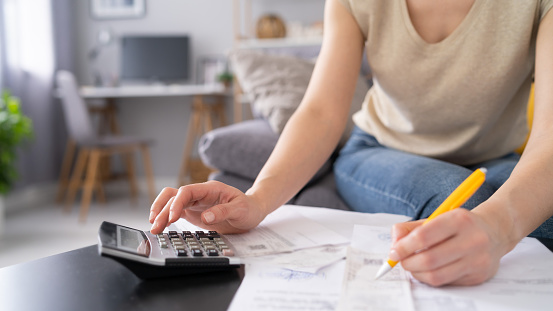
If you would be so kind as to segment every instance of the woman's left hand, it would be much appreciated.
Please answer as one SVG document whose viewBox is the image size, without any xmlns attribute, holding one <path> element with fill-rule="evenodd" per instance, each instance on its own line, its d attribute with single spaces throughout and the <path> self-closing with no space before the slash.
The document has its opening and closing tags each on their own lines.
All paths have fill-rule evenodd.
<svg viewBox="0 0 553 311">
<path fill-rule="evenodd" d="M 424 220 L 397 224 L 392 228 L 393 244 L 388 257 L 395 261 L 400 261 L 404 269 L 411 272 L 416 279 L 433 286 L 440 286 L 448 284 L 461 285 L 474 285 L 479 284 L 493 277 L 497 271 L 501 257 L 507 252 L 503 242 L 499 236 L 485 220 L 480 215 L 462 208 L 458 208 L 437 217 L 423 226 Z"/>
</svg>

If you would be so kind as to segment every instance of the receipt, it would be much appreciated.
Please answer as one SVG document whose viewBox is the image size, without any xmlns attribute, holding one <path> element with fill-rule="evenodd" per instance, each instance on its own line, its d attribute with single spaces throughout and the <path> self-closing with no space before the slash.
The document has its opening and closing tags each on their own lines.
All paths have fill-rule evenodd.
<svg viewBox="0 0 553 311">
<path fill-rule="evenodd" d="M 361 311 L 366 310 L 407 311 L 414 310 L 413 300 L 411 294 L 409 278 L 407 274 L 399 265 L 379 280 L 375 280 L 375 276 L 378 270 L 383 263 L 382 254 L 377 254 L 369 253 L 350 247 L 349 246 L 347 254 L 346 266 L 344 274 L 342 289 L 338 306 L 338 311 L 357 310 Z"/>
<path fill-rule="evenodd" d="M 267 256 L 249 257 L 244 259 L 243 262 L 247 264 L 262 264 L 301 272 L 316 273 L 322 268 L 326 267 L 343 259 L 346 257 L 347 246 L 343 245 L 337 246 L 325 246 L 300 250 L 294 252 L 271 255 Z"/>
<path fill-rule="evenodd" d="M 246 257 L 267 255 L 290 252 L 303 249 L 329 245 L 341 245 L 348 244 L 350 240 L 315 221 L 301 215 L 299 212 L 292 209 L 284 209 L 277 213 L 273 213 L 267 216 L 265 220 L 258 226 L 250 231 L 242 234 L 230 234 L 225 236 L 234 248 L 238 257 Z M 202 230 L 184 220 L 181 219 L 174 224 L 180 230 Z"/>
<path fill-rule="evenodd" d="M 300 272 L 257 264 L 246 265 L 245 277 L 228 310 L 229 311 L 279 311 L 302 310 L 306 311 L 315 310 L 335 310 L 340 294 L 340 281 L 343 274 L 345 260 L 340 261 L 322 269 L 316 273 Z"/>
</svg>

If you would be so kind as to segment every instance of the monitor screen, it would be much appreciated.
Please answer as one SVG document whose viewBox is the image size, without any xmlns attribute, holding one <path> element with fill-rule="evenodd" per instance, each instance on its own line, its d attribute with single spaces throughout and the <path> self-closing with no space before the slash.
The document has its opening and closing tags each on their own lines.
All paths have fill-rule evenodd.
<svg viewBox="0 0 553 311">
<path fill-rule="evenodd" d="M 121 44 L 121 79 L 126 81 L 157 82 L 185 82 L 190 79 L 189 53 L 190 55 L 189 37 L 182 35 L 167 36 L 167 35 L 159 36 L 126 36 L 122 38 Z"/>
</svg>

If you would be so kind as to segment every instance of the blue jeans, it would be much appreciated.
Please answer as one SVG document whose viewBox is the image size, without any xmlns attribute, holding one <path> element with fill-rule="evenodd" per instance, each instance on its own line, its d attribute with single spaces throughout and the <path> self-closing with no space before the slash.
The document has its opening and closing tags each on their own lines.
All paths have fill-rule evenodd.
<svg viewBox="0 0 553 311">
<path fill-rule="evenodd" d="M 500 158 L 487 161 L 466 167 L 422 156 L 411 154 L 382 146 L 374 137 L 355 127 L 349 140 L 342 150 L 334 165 L 334 171 L 338 190 L 341 196 L 349 207 L 356 211 L 374 213 L 388 213 L 406 215 L 416 219 L 427 218 L 446 198 L 462 182 L 477 168 L 484 167 L 488 170 L 485 183 L 479 189 L 462 207 L 472 209 L 489 198 L 508 178 L 520 158 L 518 154 L 513 153 Z M 529 236 L 553 238 L 553 218 L 548 220 Z"/>
</svg>

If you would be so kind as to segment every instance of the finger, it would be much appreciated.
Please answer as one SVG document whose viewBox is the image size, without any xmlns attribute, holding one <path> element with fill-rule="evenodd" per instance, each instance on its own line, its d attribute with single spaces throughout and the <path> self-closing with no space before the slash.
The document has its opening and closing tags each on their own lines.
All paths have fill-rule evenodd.
<svg viewBox="0 0 553 311">
<path fill-rule="evenodd" d="M 389 257 L 391 260 L 398 261 L 402 260 L 422 250 L 432 247 L 432 246 L 450 238 L 458 232 L 456 221 L 450 214 L 457 214 L 452 212 L 450 212 L 436 217 L 433 221 L 426 223 L 423 227 L 422 225 L 415 228 L 408 234 L 394 244 L 390 251 Z"/>
<path fill-rule="evenodd" d="M 420 272 L 411 272 L 412 275 L 418 280 L 422 282 L 436 287 L 452 283 L 457 280 L 464 278 L 467 274 L 467 259 L 461 259 L 452 263 L 435 270 Z"/>
<path fill-rule="evenodd" d="M 453 263 L 457 261 L 466 255 L 469 249 L 457 234 L 451 238 L 406 258 L 402 260 L 402 267 L 413 273 L 435 270 Z"/>
<path fill-rule="evenodd" d="M 153 222 L 156 218 L 159 213 L 165 206 L 170 199 L 176 195 L 177 191 L 177 189 L 168 187 L 165 187 L 156 198 L 153 203 L 150 210 L 149 222 L 153 224 Z"/>
<path fill-rule="evenodd" d="M 174 222 L 182 215 L 182 210 L 193 206 L 199 209 L 206 208 L 222 203 L 228 202 L 234 198 L 239 190 L 219 182 L 210 181 L 210 182 L 189 185 L 180 187 L 171 207 L 169 219 Z"/>
<path fill-rule="evenodd" d="M 167 203 L 165 206 L 157 216 L 151 228 L 150 232 L 153 234 L 158 234 L 162 232 L 167 226 L 169 222 L 168 221 L 169 210 L 174 200 L 173 196 Z"/>
<path fill-rule="evenodd" d="M 221 204 L 213 207 L 207 210 L 202 213 L 202 221 L 206 224 L 214 224 L 229 220 L 236 216 L 236 208 L 233 208 L 232 204 Z"/>
<path fill-rule="evenodd" d="M 425 221 L 423 220 L 419 220 L 417 221 L 411 221 L 400 223 L 395 224 L 392 228 L 392 245 L 396 243 L 397 241 L 406 236 L 416 228 L 421 225 Z"/>
</svg>

